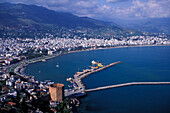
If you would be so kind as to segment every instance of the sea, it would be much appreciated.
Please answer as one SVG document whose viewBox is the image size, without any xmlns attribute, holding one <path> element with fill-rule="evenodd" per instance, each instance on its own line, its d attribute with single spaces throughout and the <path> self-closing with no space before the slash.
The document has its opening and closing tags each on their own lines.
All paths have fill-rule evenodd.
<svg viewBox="0 0 170 113">
<path fill-rule="evenodd" d="M 146 47 L 127 47 L 119 48 L 101 49 L 89 51 L 85 51 L 72 53 L 63 55 L 50 59 L 45 62 L 39 62 L 32 64 L 28 65 L 25 70 L 25 74 L 35 76 L 36 79 L 42 81 L 47 80 L 51 80 L 57 83 L 61 83 L 65 84 L 65 88 L 68 88 L 68 85 L 71 85 L 66 79 L 73 76 L 77 71 L 82 71 L 82 69 L 86 69 L 90 67 L 92 60 L 98 61 L 106 65 L 118 61 L 122 61 L 122 63 L 106 69 L 100 72 L 91 75 L 83 79 L 83 82 L 87 89 L 95 88 L 97 87 L 117 84 L 131 82 L 137 82 L 141 81 L 146 82 L 170 82 L 170 46 L 148 46 Z M 88 92 L 86 96 L 80 99 L 81 104 L 77 109 L 77 113 L 170 113 L 170 85 L 136 85 L 132 86 L 129 86 L 109 89 L 91 92 Z"/>
</svg>

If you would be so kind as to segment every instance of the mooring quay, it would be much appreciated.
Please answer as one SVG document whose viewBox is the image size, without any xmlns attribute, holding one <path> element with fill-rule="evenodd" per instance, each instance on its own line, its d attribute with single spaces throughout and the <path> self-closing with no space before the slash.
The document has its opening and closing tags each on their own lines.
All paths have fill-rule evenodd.
<svg viewBox="0 0 170 113">
<path fill-rule="evenodd" d="M 112 63 L 108 65 L 107 65 L 95 70 L 91 71 L 87 73 L 85 73 L 80 76 L 79 75 L 79 79 L 82 79 L 89 75 L 103 70 L 110 67 L 123 62 L 119 61 L 117 62 Z"/>
<path fill-rule="evenodd" d="M 85 90 L 85 87 L 81 80 L 86 77 L 94 73 L 96 73 L 110 67 L 123 62 L 119 61 L 117 62 L 115 62 L 110 64 L 97 69 L 93 69 L 88 71 L 89 72 L 84 72 L 80 74 L 75 74 L 74 77 L 73 81 L 77 84 L 78 88 L 81 89 Z"/>
<path fill-rule="evenodd" d="M 73 79 L 69 81 L 72 83 L 72 82 L 75 83 L 76 83 L 77 87 L 72 90 L 65 90 L 65 96 L 68 96 L 80 94 L 86 94 L 85 91 L 85 87 L 82 81 L 82 79 L 94 73 L 96 73 L 105 69 L 113 66 L 117 64 L 122 63 L 121 61 L 117 61 L 119 62 L 115 62 L 110 64 L 97 69 L 90 69 L 92 70 L 88 69 L 88 71 L 82 72 L 80 73 L 82 74 L 75 74 Z"/>
</svg>

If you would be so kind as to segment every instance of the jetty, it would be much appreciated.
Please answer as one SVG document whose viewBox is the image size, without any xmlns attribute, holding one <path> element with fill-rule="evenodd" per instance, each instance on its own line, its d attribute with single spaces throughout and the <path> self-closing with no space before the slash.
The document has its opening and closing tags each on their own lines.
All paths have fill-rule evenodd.
<svg viewBox="0 0 170 113">
<path fill-rule="evenodd" d="M 72 78 L 72 82 L 74 82 L 77 86 L 75 89 L 71 90 L 65 90 L 65 96 L 78 95 L 85 95 L 86 94 L 85 91 L 86 91 L 85 88 L 84 83 L 83 85 L 82 79 L 94 73 L 100 72 L 101 71 L 105 69 L 113 66 L 117 64 L 122 63 L 121 61 L 117 61 L 119 62 L 115 62 L 105 66 L 101 67 L 97 69 L 88 69 L 82 72 L 78 72 L 75 74 L 73 80 Z"/>
<path fill-rule="evenodd" d="M 87 73 L 85 73 L 79 76 L 79 79 L 83 79 L 83 78 L 87 77 L 87 76 L 92 74 L 103 70 L 110 67 L 123 62 L 119 61 L 117 62 L 115 62 L 110 64 L 97 69 L 91 71 Z"/>
<path fill-rule="evenodd" d="M 101 87 L 90 89 L 85 90 L 85 92 L 89 92 L 101 90 L 113 88 L 115 88 L 127 86 L 136 85 L 170 85 L 170 82 L 129 82 L 131 83 L 126 83 L 120 84 L 112 85 Z"/>
<path fill-rule="evenodd" d="M 92 69 L 88 71 L 90 72 L 86 71 L 88 72 L 84 72 L 80 74 L 75 74 L 74 77 L 73 81 L 76 83 L 80 90 L 81 89 L 85 90 L 85 87 L 81 80 L 86 77 L 94 73 L 96 73 L 110 67 L 123 62 L 119 61 L 117 62 L 115 62 L 110 64 L 97 69 Z"/>
</svg>

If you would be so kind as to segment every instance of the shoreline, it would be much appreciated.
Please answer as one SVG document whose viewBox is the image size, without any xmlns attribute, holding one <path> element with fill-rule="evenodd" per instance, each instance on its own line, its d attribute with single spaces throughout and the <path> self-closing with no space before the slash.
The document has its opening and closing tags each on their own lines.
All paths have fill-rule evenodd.
<svg viewBox="0 0 170 113">
<path fill-rule="evenodd" d="M 46 60 L 58 57 L 59 56 L 65 55 L 73 53 L 88 51 L 98 50 L 109 49 L 125 48 L 138 47 L 155 47 L 166 46 L 170 46 L 170 45 L 139 45 L 135 46 L 120 46 L 108 47 L 104 47 L 94 48 L 82 50 L 70 51 L 66 53 L 56 54 L 58 55 L 47 56 L 49 55 L 44 56 L 31 59 L 25 64 L 23 65 L 22 63 L 24 62 L 22 62 L 18 64 L 16 64 L 19 65 L 19 69 L 18 66 L 17 67 L 14 66 L 16 66 L 15 64 L 13 67 L 15 67 L 15 68 L 14 68 L 14 73 L 21 75 L 25 75 L 24 72 L 24 71 L 26 67 L 27 66 L 34 63 L 41 62 L 43 61 L 41 60 Z M 15 70 L 17 68 L 17 71 L 15 71 Z M 31 75 L 27 75 L 25 76 L 29 76 Z M 9 70 L 11 71 L 12 68 Z M 22 69 L 22 73 L 21 71 Z"/>
<path fill-rule="evenodd" d="M 93 49 L 89 49 L 76 51 L 72 51 L 67 53 L 61 54 L 63 55 L 71 53 L 81 52 L 88 51 L 98 50 L 109 49 L 113 49 L 122 48 L 126 48 L 139 47 L 155 47 L 166 46 L 170 46 L 170 45 L 141 45 L 137 46 L 121 46 L 107 47 L 101 47 Z M 60 55 L 59 54 L 59 56 L 60 56 Z M 57 57 L 57 56 L 56 55 L 56 57 Z"/>
</svg>

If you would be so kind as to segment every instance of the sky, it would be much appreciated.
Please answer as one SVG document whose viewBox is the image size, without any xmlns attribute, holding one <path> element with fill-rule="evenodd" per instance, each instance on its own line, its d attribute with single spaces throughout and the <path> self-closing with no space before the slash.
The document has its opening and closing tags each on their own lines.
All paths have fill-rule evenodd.
<svg viewBox="0 0 170 113">
<path fill-rule="evenodd" d="M 115 19 L 140 19 L 155 18 L 159 18 L 170 17 L 170 0 L 1 0 L 0 2 L 20 3 L 27 4 L 32 4 L 45 7 L 52 10 L 65 12 L 69 12 L 78 16 L 84 17 L 84 16 L 93 18 L 103 20 L 111 21 Z"/>
</svg>

